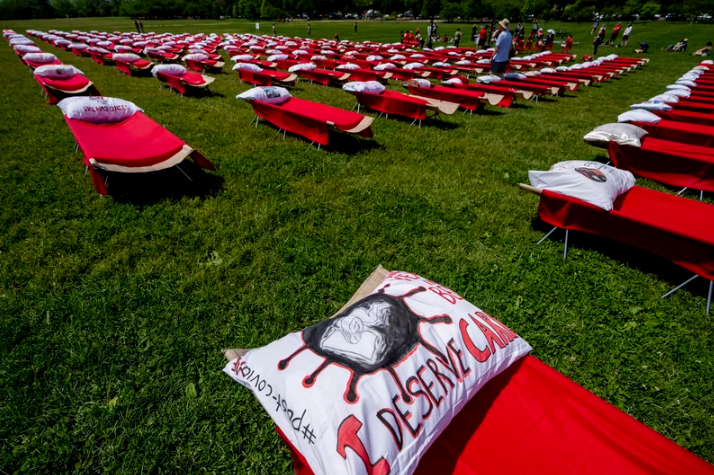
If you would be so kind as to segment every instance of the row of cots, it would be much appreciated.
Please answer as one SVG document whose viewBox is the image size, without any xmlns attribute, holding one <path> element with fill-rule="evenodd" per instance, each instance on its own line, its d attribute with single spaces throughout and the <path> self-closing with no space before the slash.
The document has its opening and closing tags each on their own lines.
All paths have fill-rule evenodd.
<svg viewBox="0 0 714 475">
<path fill-rule="evenodd" d="M 571 66 L 562 65 L 574 59 L 574 55 L 547 52 L 513 60 L 511 64 L 514 69 L 503 79 L 492 76 L 479 76 L 475 83 L 469 81 L 469 74 L 478 74 L 488 69 L 492 50 L 473 51 L 467 48 L 447 48 L 418 52 L 404 45 L 358 44 L 345 41 L 340 42 L 236 35 L 152 35 L 61 32 L 52 30 L 48 33 L 33 31 L 28 33 L 80 56 L 87 55 L 100 64 L 115 64 L 119 70 L 129 74 L 141 74 L 150 70 L 159 80 L 182 93 L 199 88 L 206 89 L 213 79 L 200 73 L 221 71 L 224 63 L 218 50 L 223 49 L 230 55 L 242 81 L 259 86 L 292 86 L 299 77 L 325 85 L 343 85 L 347 83 L 385 83 L 390 79 L 408 82 L 410 95 L 386 90 L 378 86 L 348 85 L 344 88 L 355 94 L 359 104 L 387 115 L 401 115 L 420 123 L 430 113 L 452 113 L 459 108 L 473 112 L 487 104 L 508 107 L 517 99 L 535 99 L 546 94 L 555 96 L 629 71 L 645 63 L 646 59 L 620 58 L 615 55 Z M 23 47 L 25 62 L 32 67 L 57 60 L 53 55 L 39 53 Z M 140 54 L 161 63 L 156 65 L 138 55 Z M 183 60 L 187 66 L 165 63 Z M 432 84 L 429 79 L 441 80 L 443 86 Z M 313 137 L 308 137 L 322 145 L 327 143 Z M 301 135 L 300 130 L 286 130 Z"/>
<path fill-rule="evenodd" d="M 711 141 L 714 133 L 714 73 L 709 73 L 707 64 L 702 64 L 682 77 L 662 95 L 632 107 L 632 111 L 622 116 L 622 121 L 634 121 L 638 125 L 618 124 L 597 128 L 587 139 L 607 146 L 614 163 L 624 170 L 594 162 L 567 162 L 558 164 L 546 172 L 531 172 L 531 186 L 524 187 L 541 195 L 539 215 L 546 222 L 566 230 L 566 256 L 568 230 L 581 230 L 603 235 L 646 249 L 670 260 L 710 280 L 714 278 L 714 211 L 711 205 L 635 186 L 631 172 L 669 184 L 705 191 L 714 191 L 714 179 L 709 173 L 714 157 Z M 85 158 L 85 163 L 91 171 L 97 192 L 106 193 L 104 172 L 147 172 L 176 166 L 189 155 L 203 168 L 213 169 L 213 165 L 199 153 L 148 117 L 132 103 L 118 99 L 98 97 L 68 97 L 59 104 Z M 250 101 L 259 117 L 265 118 L 287 132 L 292 126 L 307 129 L 304 134 L 318 143 L 327 143 L 328 126 L 369 137 L 371 118 L 352 112 L 291 97 L 285 89 L 277 87 L 253 88 L 240 96 Z M 382 96 L 386 91 L 380 81 L 355 81 L 344 85 L 358 96 Z M 3 33 L 27 65 L 31 40 L 11 32 Z M 416 76 L 407 84 L 410 91 L 435 89 L 439 86 L 420 84 Z M 449 102 L 432 99 L 429 105 L 446 111 Z M 48 65 L 30 64 L 36 73 Z M 175 67 L 180 65 L 166 64 L 157 66 Z M 706 306 L 709 312 L 711 292 Z M 643 132 L 633 134 L 633 127 Z"/>
</svg>

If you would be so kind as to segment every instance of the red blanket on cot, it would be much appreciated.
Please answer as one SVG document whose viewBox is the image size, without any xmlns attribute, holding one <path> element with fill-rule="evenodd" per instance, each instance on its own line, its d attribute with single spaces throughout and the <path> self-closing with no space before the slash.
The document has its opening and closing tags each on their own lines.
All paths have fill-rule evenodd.
<svg viewBox="0 0 714 475">
<path fill-rule="evenodd" d="M 417 120 L 422 120 L 426 118 L 428 102 L 422 99 L 404 94 L 396 91 L 386 90 L 380 94 L 356 93 L 355 95 L 359 104 L 366 106 L 373 110 L 387 114 L 392 114 L 406 117 Z"/>
<path fill-rule="evenodd" d="M 527 355 L 488 383 L 474 396 L 433 444 L 421 460 L 414 475 L 486 475 L 493 474 L 518 475 L 714 475 L 714 467 L 590 392 L 534 357 Z M 296 475 L 314 475 L 300 454 L 291 447 Z"/>
<path fill-rule="evenodd" d="M 661 118 L 673 121 L 684 122 L 692 124 L 696 124 L 714 126 L 714 114 L 685 110 L 672 110 L 670 111 L 655 111 L 654 113 Z"/>
<path fill-rule="evenodd" d="M 90 168 L 95 187 L 99 193 L 106 194 L 106 189 L 97 168 L 114 166 L 129 168 L 159 167 L 160 164 L 182 154 L 188 144 L 141 112 L 137 112 L 130 118 L 118 123 L 95 124 L 65 117 L 67 123 L 84 155 L 84 163 Z M 189 147 L 191 156 L 201 168 L 216 169 L 204 156 Z"/>
<path fill-rule="evenodd" d="M 253 85 L 264 86 L 271 86 L 274 81 L 284 84 L 294 85 L 295 83 L 296 75 L 289 73 L 271 70 L 265 70 L 258 72 L 243 70 L 239 70 L 239 76 L 241 80 Z"/>
<path fill-rule="evenodd" d="M 69 79 L 53 79 L 36 75 L 34 77 L 46 93 L 48 97 L 48 103 L 53 104 L 58 102 L 57 92 L 65 94 L 80 94 L 89 91 L 95 93 L 97 92 L 90 80 L 81 74 L 77 74 Z"/>
<path fill-rule="evenodd" d="M 482 107 L 482 99 L 485 93 L 461 89 L 450 88 L 439 86 L 435 86 L 428 88 L 412 86 L 408 86 L 408 89 L 411 94 L 415 95 L 459 104 L 459 106 L 467 110 L 473 111 Z"/>
<path fill-rule="evenodd" d="M 587 232 L 615 240 L 651 252 L 709 280 L 714 280 L 714 206 L 693 200 L 637 186 L 618 197 L 612 210 L 608 212 L 580 200 L 544 190 L 541 194 L 538 216 L 548 224 L 561 228 Z"/>
<path fill-rule="evenodd" d="M 349 72 L 336 71 L 321 69 L 315 69 L 311 71 L 301 70 L 296 72 L 299 76 L 311 81 L 316 82 L 323 85 L 327 85 L 331 83 L 339 83 L 347 80 L 350 76 Z"/>
<path fill-rule="evenodd" d="M 663 119 L 656 123 L 633 122 L 632 124 L 644 129 L 649 133 L 645 140 L 653 138 L 674 142 L 681 142 L 686 144 L 707 147 L 714 147 L 714 126 L 697 124 Z"/>
<path fill-rule="evenodd" d="M 357 113 L 314 102 L 293 97 L 279 106 L 257 101 L 250 101 L 255 113 L 260 117 L 280 128 L 304 137 L 321 145 L 327 145 L 329 141 L 329 125 L 341 131 L 352 133 L 369 138 L 373 137 L 370 125 L 374 119 Z"/>
<path fill-rule="evenodd" d="M 617 167 L 630 171 L 637 175 L 672 186 L 691 188 L 697 190 L 714 191 L 714 149 L 683 143 L 645 137 L 641 147 L 624 146 L 611 142 L 608 149 L 610 158 Z"/>
<path fill-rule="evenodd" d="M 681 99 L 677 104 L 671 104 L 674 110 L 687 110 L 699 112 L 710 113 L 714 112 L 714 103 L 710 103 L 685 99 Z"/>
</svg>

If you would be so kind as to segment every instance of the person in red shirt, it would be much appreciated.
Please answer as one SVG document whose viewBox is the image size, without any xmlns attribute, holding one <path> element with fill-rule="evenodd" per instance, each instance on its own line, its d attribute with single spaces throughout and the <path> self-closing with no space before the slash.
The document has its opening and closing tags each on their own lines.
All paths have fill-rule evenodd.
<svg viewBox="0 0 714 475">
<path fill-rule="evenodd" d="M 571 34 L 568 34 L 568 36 L 564 43 L 563 48 L 563 52 L 566 52 L 571 51 L 573 42 L 573 39 Z"/>
<path fill-rule="evenodd" d="M 487 36 L 487 31 L 485 25 L 483 25 L 480 30 L 479 33 L 478 39 L 477 48 L 485 48 Z"/>
<path fill-rule="evenodd" d="M 615 41 L 618 36 L 622 26 L 621 22 L 616 25 L 613 28 L 611 35 L 610 44 L 614 44 Z"/>
</svg>

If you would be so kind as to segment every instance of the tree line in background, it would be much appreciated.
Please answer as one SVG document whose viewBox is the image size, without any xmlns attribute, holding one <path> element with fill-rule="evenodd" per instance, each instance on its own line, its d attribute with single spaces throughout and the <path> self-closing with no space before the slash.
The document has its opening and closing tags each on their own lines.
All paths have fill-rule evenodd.
<svg viewBox="0 0 714 475">
<path fill-rule="evenodd" d="M 623 20 L 635 19 L 651 19 L 657 14 L 683 20 L 714 12 L 714 0 L 460 0 L 218 0 L 0 0 L 0 19 L 16 19 L 119 16 L 148 19 L 241 17 L 246 18 L 281 18 L 301 16 L 314 19 L 335 17 L 337 12 L 354 13 L 360 16 L 369 11 L 376 11 L 393 16 L 399 13 L 408 12 L 428 18 L 438 16 L 448 21 L 459 19 L 467 21 L 485 18 L 508 18 L 512 21 L 526 20 L 532 17 L 549 20 L 593 21 L 596 15 Z"/>
</svg>

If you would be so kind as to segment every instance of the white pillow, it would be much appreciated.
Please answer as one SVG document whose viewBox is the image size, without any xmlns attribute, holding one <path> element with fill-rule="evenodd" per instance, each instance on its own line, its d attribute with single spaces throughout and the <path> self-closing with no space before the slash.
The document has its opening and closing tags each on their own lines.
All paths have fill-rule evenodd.
<svg viewBox="0 0 714 475">
<path fill-rule="evenodd" d="M 714 61 L 712 60 L 705 60 L 701 62 L 701 64 L 705 64 L 710 65 L 714 64 Z"/>
<path fill-rule="evenodd" d="M 268 57 L 267 60 L 270 62 L 281 61 L 286 60 L 290 57 L 288 55 L 284 54 L 276 54 Z"/>
<path fill-rule="evenodd" d="M 190 54 L 186 55 L 181 59 L 184 61 L 188 60 L 197 61 L 204 61 L 209 59 L 208 55 L 199 53 L 193 53 L 195 54 Z"/>
<path fill-rule="evenodd" d="M 108 54 L 111 53 L 107 50 L 103 48 L 97 47 L 90 47 L 89 46 L 88 51 L 100 54 Z"/>
<path fill-rule="evenodd" d="M 374 67 L 375 70 L 381 71 L 385 70 L 396 69 L 396 65 L 392 63 L 381 63 Z"/>
<path fill-rule="evenodd" d="M 384 59 L 382 56 L 376 55 L 371 55 L 366 58 L 367 61 L 380 61 Z"/>
<path fill-rule="evenodd" d="M 504 78 L 509 79 L 526 79 L 528 78 L 526 75 L 518 73 L 506 73 L 505 75 L 504 73 Z"/>
<path fill-rule="evenodd" d="M 477 82 L 481 83 L 486 84 L 496 83 L 501 81 L 501 78 L 497 76 L 485 75 L 487 76 L 481 76 L 477 77 Z"/>
<path fill-rule="evenodd" d="M 639 147 L 641 146 L 641 138 L 648 134 L 645 130 L 633 125 L 624 123 L 612 123 L 599 126 L 584 136 L 584 140 L 593 146 L 606 148 L 609 142 L 615 142 L 624 145 L 629 145 Z"/>
<path fill-rule="evenodd" d="M 564 72 L 569 70 L 569 68 L 564 66 L 560 66 L 555 68 L 556 71 Z M 584 67 L 581 65 L 575 65 L 574 64 L 573 69 L 576 69 L 576 66 L 579 66 L 580 68 Z"/>
<path fill-rule="evenodd" d="M 420 78 L 415 78 L 404 82 L 405 86 L 413 86 L 417 87 L 428 88 L 428 89 L 432 87 L 432 83 L 426 79 Z"/>
<path fill-rule="evenodd" d="M 668 111 L 672 110 L 672 106 L 660 101 L 654 101 L 652 102 L 644 102 L 636 104 L 630 106 L 631 109 L 641 109 L 653 111 Z"/>
<path fill-rule="evenodd" d="M 618 169 L 614 167 L 597 162 L 581 161 L 567 161 L 555 164 L 549 171 L 529 171 L 529 179 L 532 186 L 548 190 L 585 201 L 607 211 L 611 210 L 615 201 L 619 195 L 626 192 L 634 186 L 635 179 L 632 173 Z"/>
<path fill-rule="evenodd" d="M 409 63 L 404 66 L 404 69 L 410 70 L 424 67 L 424 64 L 417 62 L 412 62 L 414 63 Z"/>
<path fill-rule="evenodd" d="M 676 81 L 676 84 L 679 84 L 684 85 L 690 87 L 695 87 L 698 85 L 693 81 L 680 79 Z"/>
<path fill-rule="evenodd" d="M 232 70 L 241 70 L 253 72 L 259 72 L 263 71 L 263 68 L 255 64 L 249 63 L 240 63 L 240 62 L 233 66 Z"/>
<path fill-rule="evenodd" d="M 449 63 L 443 62 L 436 62 L 431 65 L 435 67 L 446 68 L 451 68 L 451 66 Z"/>
<path fill-rule="evenodd" d="M 253 55 L 246 54 L 242 54 L 240 55 L 232 56 L 230 59 L 235 62 L 242 61 L 250 61 L 254 59 Z"/>
<path fill-rule="evenodd" d="M 302 455 L 313 472 L 320 475 L 367 474 L 409 475 L 415 472 L 421 457 L 465 405 L 484 385 L 530 351 L 530 346 L 507 327 L 447 288 L 414 274 L 391 271 L 373 292 L 344 309 L 337 315 L 296 333 L 291 333 L 267 346 L 252 350 L 228 363 L 223 371 L 253 393 L 294 448 Z"/>
<path fill-rule="evenodd" d="M 551 68 L 542 68 L 540 71 L 543 73 L 553 73 L 558 72 L 555 69 Z"/>
<path fill-rule="evenodd" d="M 359 65 L 352 63 L 345 63 L 347 64 L 342 64 L 337 66 L 336 69 L 341 70 L 354 70 L 361 69 Z"/>
<path fill-rule="evenodd" d="M 634 122 L 632 121 L 651 123 L 655 123 L 660 122 L 661 118 L 653 113 L 647 110 L 641 109 L 636 109 L 634 110 L 627 111 L 618 116 L 618 122 Z"/>
<path fill-rule="evenodd" d="M 528 71 L 527 73 L 526 71 L 526 76 L 529 77 L 536 77 L 541 75 L 542 73 L 539 71 Z"/>
<path fill-rule="evenodd" d="M 183 65 L 177 64 L 172 64 L 169 63 L 165 64 L 158 64 L 153 67 L 151 71 L 153 76 L 156 77 L 158 72 L 160 72 L 167 75 L 179 77 L 184 75 L 187 73 L 187 69 Z"/>
<path fill-rule="evenodd" d="M 460 60 L 462 61 L 458 61 L 454 64 L 462 66 L 470 65 L 472 63 L 468 60 Z"/>
<path fill-rule="evenodd" d="M 690 91 L 690 87 L 683 84 L 674 84 L 672 85 L 665 86 L 668 91 L 679 89 L 683 90 Z"/>
<path fill-rule="evenodd" d="M 34 71 L 34 74 L 42 77 L 46 77 L 52 79 L 67 79 L 73 77 L 77 74 L 83 75 L 83 72 L 77 68 L 71 65 L 62 64 L 60 65 L 46 65 L 37 67 Z"/>
<path fill-rule="evenodd" d="M 451 78 L 447 80 L 442 81 L 442 83 L 451 85 L 458 86 L 464 85 L 467 81 L 464 81 L 462 78 L 458 77 L 454 77 L 456 78 Z"/>
<path fill-rule="evenodd" d="M 477 64 L 489 64 L 492 62 L 488 59 L 481 59 L 476 61 Z"/>
<path fill-rule="evenodd" d="M 120 122 L 129 118 L 137 112 L 143 111 L 131 102 L 116 98 L 97 96 L 93 96 L 85 97 L 73 97 L 62 100 L 58 104 L 64 115 L 69 118 L 97 124 Z"/>
<path fill-rule="evenodd" d="M 118 60 L 123 62 L 132 63 L 140 59 L 142 59 L 138 55 L 131 53 L 115 53 L 112 57 L 113 60 Z"/>
<path fill-rule="evenodd" d="M 34 41 L 31 40 L 23 37 L 24 38 L 15 38 L 9 41 L 10 46 L 25 45 L 34 45 Z"/>
<path fill-rule="evenodd" d="M 666 91 L 665 95 L 681 97 L 689 97 L 691 96 L 691 92 L 688 88 L 684 89 L 676 88 L 678 89 L 670 89 Z"/>
<path fill-rule="evenodd" d="M 679 102 L 679 98 L 678 96 L 666 93 L 664 93 L 656 96 L 650 99 L 650 103 L 652 101 L 660 101 L 668 103 L 673 103 L 675 104 Z"/>
<path fill-rule="evenodd" d="M 396 54 L 389 58 L 390 61 L 397 61 L 406 59 L 406 57 L 404 55 Z"/>
<path fill-rule="evenodd" d="M 288 72 L 292 72 L 291 73 L 299 71 L 311 71 L 316 69 L 318 67 L 313 63 L 299 63 L 289 67 Z"/>
<path fill-rule="evenodd" d="M 31 53 L 41 53 L 42 51 L 41 49 L 35 46 L 31 45 L 18 45 L 13 48 L 18 52 L 26 54 Z"/>
<path fill-rule="evenodd" d="M 369 81 L 365 82 L 356 81 L 352 82 L 349 82 L 343 85 L 343 90 L 350 92 L 361 92 L 373 94 L 380 94 L 386 90 L 386 87 L 380 83 L 376 81 Z"/>
<path fill-rule="evenodd" d="M 51 63 L 57 60 L 56 56 L 50 53 L 29 53 L 23 56 L 24 61 L 25 60 L 40 64 L 46 64 Z"/>
<path fill-rule="evenodd" d="M 315 55 L 311 57 L 311 61 L 322 60 L 327 60 L 327 57 L 323 55 Z"/>
<path fill-rule="evenodd" d="M 292 96 L 287 89 L 280 87 L 255 87 L 236 96 L 237 99 L 248 101 L 256 100 L 255 101 L 268 103 L 274 105 L 279 105 L 289 100 Z"/>
<path fill-rule="evenodd" d="M 132 51 L 133 49 L 132 47 L 123 45 L 118 45 L 114 47 L 114 50 L 120 53 L 127 53 Z"/>
</svg>

